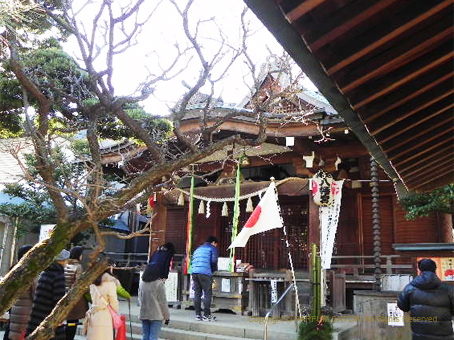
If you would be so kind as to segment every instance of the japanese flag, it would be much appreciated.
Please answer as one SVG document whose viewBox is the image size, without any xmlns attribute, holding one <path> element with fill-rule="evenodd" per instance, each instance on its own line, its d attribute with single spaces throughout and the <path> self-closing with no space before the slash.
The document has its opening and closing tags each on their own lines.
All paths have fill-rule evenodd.
<svg viewBox="0 0 454 340">
<path fill-rule="evenodd" d="M 277 201 L 277 197 L 275 189 L 275 184 L 273 181 L 268 188 L 265 194 L 247 221 L 240 233 L 236 237 L 229 248 L 240 247 L 244 247 L 246 244 L 250 236 L 276 228 L 282 228 L 283 226 Z"/>
</svg>

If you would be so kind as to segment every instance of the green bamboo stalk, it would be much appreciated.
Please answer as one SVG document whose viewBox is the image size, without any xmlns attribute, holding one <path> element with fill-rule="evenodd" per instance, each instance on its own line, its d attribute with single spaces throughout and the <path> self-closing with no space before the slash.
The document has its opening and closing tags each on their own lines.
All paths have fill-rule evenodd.
<svg viewBox="0 0 454 340">
<path fill-rule="evenodd" d="M 234 212 L 232 224 L 232 229 L 231 242 L 233 243 L 237 235 L 238 221 L 240 213 L 239 200 L 240 193 L 241 177 L 241 158 L 237 166 L 237 170 L 235 186 Z M 230 252 L 229 271 L 231 272 L 235 272 L 235 248 L 230 248 Z"/>
<path fill-rule="evenodd" d="M 316 258 L 316 265 L 317 281 L 316 290 L 317 288 L 316 313 L 317 319 L 320 317 L 321 313 L 321 260 L 320 256 L 317 255 Z"/>
<path fill-rule="evenodd" d="M 312 316 L 319 317 L 320 313 L 320 259 L 317 253 L 317 245 L 312 243 L 312 273 L 313 291 L 312 312 Z"/>
<path fill-rule="evenodd" d="M 194 197 L 193 199 L 194 193 L 194 177 L 191 177 L 190 192 L 189 203 L 188 214 L 187 229 L 186 252 L 186 259 L 185 263 L 184 274 L 191 273 L 191 267 L 192 245 L 193 237 L 194 215 Z"/>
</svg>

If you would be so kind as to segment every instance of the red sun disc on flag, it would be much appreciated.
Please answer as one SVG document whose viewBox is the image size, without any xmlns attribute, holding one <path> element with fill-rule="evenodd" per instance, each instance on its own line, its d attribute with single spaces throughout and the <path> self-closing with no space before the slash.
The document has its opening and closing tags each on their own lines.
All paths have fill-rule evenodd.
<svg viewBox="0 0 454 340">
<path fill-rule="evenodd" d="M 258 205 L 249 218 L 246 223 L 244 227 L 245 228 L 252 228 L 257 222 L 260 217 L 261 213 L 261 209 L 260 205 Z"/>
</svg>

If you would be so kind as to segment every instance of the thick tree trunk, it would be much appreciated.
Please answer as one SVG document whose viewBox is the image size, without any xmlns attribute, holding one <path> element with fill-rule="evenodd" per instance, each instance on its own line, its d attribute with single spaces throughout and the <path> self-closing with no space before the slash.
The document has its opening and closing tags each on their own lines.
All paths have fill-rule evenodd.
<svg viewBox="0 0 454 340">
<path fill-rule="evenodd" d="M 77 228 L 77 224 L 72 224 L 58 223 L 54 229 L 52 237 L 34 246 L 28 255 L 23 257 L 12 270 L 7 273 L 0 282 L 0 315 L 10 308 L 21 293 L 27 289 L 38 275 L 53 262 L 55 258 L 68 243 L 73 235 L 73 230 Z"/>
<path fill-rule="evenodd" d="M 92 226 L 94 222 L 102 220 L 127 208 L 127 206 L 135 196 L 148 189 L 155 183 L 160 180 L 163 176 L 167 176 L 173 172 L 195 162 L 220 149 L 227 145 L 234 143 L 241 145 L 255 144 L 256 141 L 246 141 L 237 136 L 232 136 L 207 147 L 195 153 L 189 154 L 181 158 L 163 165 L 157 166 L 145 172 L 133 181 L 128 189 L 121 190 L 115 195 L 99 203 L 97 210 L 92 215 L 90 220 L 87 213 L 69 217 L 69 222 L 58 222 L 52 233 L 50 238 L 34 246 L 28 255 L 23 258 L 11 271 L 7 273 L 0 283 L 0 315 L 8 310 L 20 294 L 27 289 L 40 272 L 51 264 L 55 258 L 68 243 L 74 235 Z"/>
</svg>

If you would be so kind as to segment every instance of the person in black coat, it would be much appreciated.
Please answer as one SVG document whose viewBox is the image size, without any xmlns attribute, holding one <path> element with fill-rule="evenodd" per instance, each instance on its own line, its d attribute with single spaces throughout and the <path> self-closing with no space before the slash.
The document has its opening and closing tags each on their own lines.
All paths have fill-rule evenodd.
<svg viewBox="0 0 454 340">
<path fill-rule="evenodd" d="M 35 293 L 30 319 L 27 326 L 26 336 L 32 333 L 51 312 L 58 302 L 65 294 L 65 282 L 64 267 L 70 255 L 69 251 L 64 249 L 57 257 L 55 261 L 47 268 L 40 275 Z M 66 340 L 66 334 L 64 325 L 60 325 L 55 331 L 55 336 L 52 340 Z"/>
<path fill-rule="evenodd" d="M 26 303 L 29 302 L 30 304 L 30 299 L 33 299 L 34 293 L 34 284 L 32 284 L 16 301 L 15 303 L 9 311 L 10 319 L 6 326 L 4 335 L 3 340 L 8 340 L 13 339 L 20 338 L 21 334 L 20 334 L 23 329 L 27 324 L 27 321 L 30 313 L 31 305 Z M 18 262 L 33 246 L 27 244 L 19 248 L 17 254 Z M 10 270 L 15 266 L 13 266 L 8 270 Z"/>
<path fill-rule="evenodd" d="M 442 282 L 435 273 L 436 269 L 436 263 L 429 259 L 422 259 L 418 264 L 421 274 L 405 287 L 398 297 L 397 306 L 405 312 L 410 312 L 412 336 L 412 340 L 454 340 L 452 317 L 454 314 L 454 287 Z M 421 318 L 415 320 L 414 318 Z"/>
<path fill-rule="evenodd" d="M 168 242 L 158 248 L 153 254 L 142 276 L 142 280 L 145 282 L 149 282 L 154 281 L 158 279 L 167 279 L 169 272 L 172 259 L 175 252 L 174 245 L 170 242 Z"/>
</svg>

